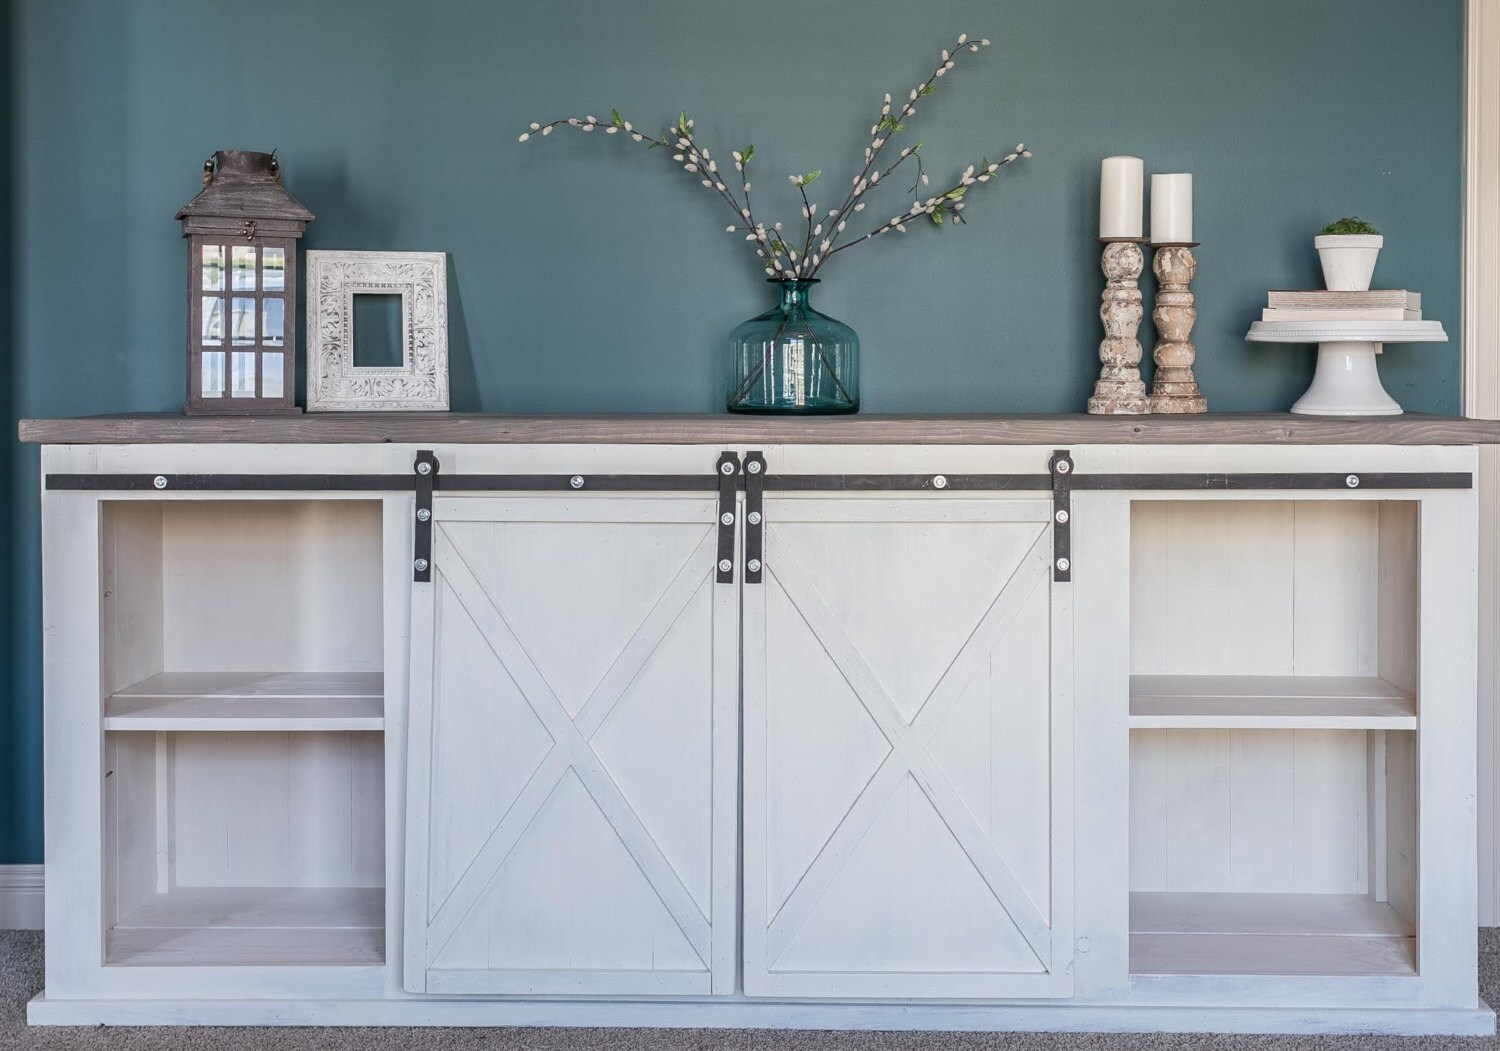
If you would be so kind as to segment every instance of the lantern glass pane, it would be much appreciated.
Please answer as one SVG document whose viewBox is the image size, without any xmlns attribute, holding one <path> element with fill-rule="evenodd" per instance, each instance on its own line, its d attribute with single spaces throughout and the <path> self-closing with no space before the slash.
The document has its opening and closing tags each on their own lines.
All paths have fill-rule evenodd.
<svg viewBox="0 0 1500 1051">
<path fill-rule="evenodd" d="M 283 394 L 283 354 L 279 352 L 269 352 L 262 355 L 262 396 L 266 398 L 281 398 Z"/>
<path fill-rule="evenodd" d="M 267 297 L 263 302 L 262 344 L 266 346 L 283 346 L 284 313 L 285 305 L 283 299 Z"/>
<path fill-rule="evenodd" d="M 202 245 L 201 250 L 202 291 L 222 291 L 224 287 L 225 248 L 219 245 Z"/>
<path fill-rule="evenodd" d="M 232 341 L 234 345 L 253 345 L 255 341 L 255 309 L 256 299 L 235 297 L 233 301 L 232 318 Z"/>
<path fill-rule="evenodd" d="M 256 287 L 256 250 L 254 246 L 234 246 L 232 250 L 232 290 L 237 291 L 253 291 Z"/>
<path fill-rule="evenodd" d="M 262 282 L 263 290 L 268 292 L 285 290 L 285 251 L 281 248 L 264 247 L 262 251 Z"/>
<path fill-rule="evenodd" d="M 204 296 L 202 300 L 202 346 L 222 346 L 224 335 L 224 301 L 222 297 L 212 296 Z"/>
<path fill-rule="evenodd" d="M 231 354 L 231 397 L 255 397 L 255 353 L 236 351 Z"/>
<path fill-rule="evenodd" d="M 225 355 L 223 351 L 210 351 L 202 354 L 201 394 L 205 398 L 218 398 L 223 396 L 225 388 Z"/>
</svg>

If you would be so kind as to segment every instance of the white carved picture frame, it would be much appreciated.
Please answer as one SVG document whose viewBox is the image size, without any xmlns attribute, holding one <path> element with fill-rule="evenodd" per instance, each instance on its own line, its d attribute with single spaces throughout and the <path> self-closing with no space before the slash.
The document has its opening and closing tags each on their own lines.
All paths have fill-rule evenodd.
<svg viewBox="0 0 1500 1051">
<path fill-rule="evenodd" d="M 412 252 L 310 251 L 306 253 L 307 297 L 307 407 L 309 411 L 340 411 L 447 410 L 449 406 L 449 372 L 447 326 L 446 253 Z M 402 365 L 398 366 L 357 366 L 354 359 L 354 296 L 361 294 L 399 295 L 401 299 Z"/>
</svg>

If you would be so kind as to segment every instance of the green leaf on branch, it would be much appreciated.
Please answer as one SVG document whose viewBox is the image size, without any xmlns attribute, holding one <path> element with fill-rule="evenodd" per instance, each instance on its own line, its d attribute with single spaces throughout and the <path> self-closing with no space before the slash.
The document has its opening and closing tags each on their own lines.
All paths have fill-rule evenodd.
<svg viewBox="0 0 1500 1051">
<path fill-rule="evenodd" d="M 747 164 L 753 155 L 754 151 L 753 145 L 747 145 L 741 152 L 741 164 Z"/>
<path fill-rule="evenodd" d="M 612 125 L 616 127 L 623 127 L 624 121 L 618 109 L 612 109 Z"/>
<path fill-rule="evenodd" d="M 935 90 L 934 86 L 929 83 L 924 85 L 920 90 L 919 94 L 924 96 L 932 94 Z"/>
<path fill-rule="evenodd" d="M 805 188 L 813 183 L 822 174 L 821 170 L 814 170 L 800 176 L 794 177 L 793 181 L 795 185 Z"/>
<path fill-rule="evenodd" d="M 680 111 L 677 131 L 681 137 L 686 138 L 690 137 L 685 111 Z"/>
</svg>

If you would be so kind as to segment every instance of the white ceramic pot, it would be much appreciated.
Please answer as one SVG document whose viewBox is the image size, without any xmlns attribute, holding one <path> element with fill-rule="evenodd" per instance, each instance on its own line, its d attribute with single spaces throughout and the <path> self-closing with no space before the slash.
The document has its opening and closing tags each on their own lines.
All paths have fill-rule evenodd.
<svg viewBox="0 0 1500 1051">
<path fill-rule="evenodd" d="M 1383 245 L 1383 237 L 1379 235 L 1320 235 L 1315 238 L 1315 246 L 1319 252 L 1326 288 L 1335 291 L 1361 291 L 1369 289 L 1379 253 Z"/>
</svg>

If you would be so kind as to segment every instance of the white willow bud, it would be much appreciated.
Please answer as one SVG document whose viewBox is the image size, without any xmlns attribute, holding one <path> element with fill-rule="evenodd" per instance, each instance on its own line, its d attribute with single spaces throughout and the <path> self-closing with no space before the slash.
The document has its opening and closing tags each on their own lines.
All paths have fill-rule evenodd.
<svg viewBox="0 0 1500 1051">
<path fill-rule="evenodd" d="M 527 141 L 530 137 L 530 133 L 524 133 L 519 136 L 518 141 L 523 143 Z"/>
<path fill-rule="evenodd" d="M 550 135 L 553 129 L 551 125 L 543 127 L 540 133 L 544 136 Z"/>
<path fill-rule="evenodd" d="M 606 134 L 614 134 L 618 132 L 619 128 L 612 125 L 605 127 Z"/>
<path fill-rule="evenodd" d="M 966 43 L 968 39 L 967 32 L 959 35 L 958 40 L 957 39 L 958 44 L 962 45 Z"/>
<path fill-rule="evenodd" d="M 540 129 L 540 124 L 537 122 L 532 122 L 529 126 L 531 130 L 535 131 Z"/>
</svg>

